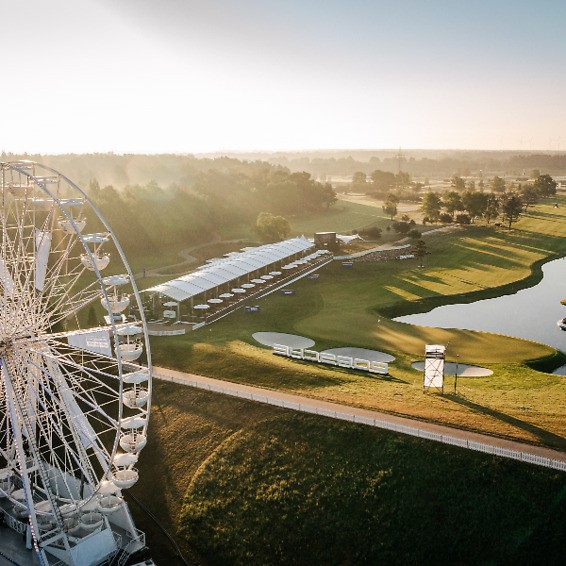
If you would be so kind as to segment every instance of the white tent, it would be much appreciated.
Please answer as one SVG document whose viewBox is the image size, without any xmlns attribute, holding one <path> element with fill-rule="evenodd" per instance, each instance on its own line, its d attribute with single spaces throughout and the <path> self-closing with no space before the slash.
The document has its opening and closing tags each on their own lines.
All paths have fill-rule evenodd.
<svg viewBox="0 0 566 566">
<path fill-rule="evenodd" d="M 147 289 L 144 292 L 159 293 L 176 301 L 184 301 L 225 284 L 234 282 L 239 278 L 258 271 L 271 270 L 273 265 L 280 262 L 289 262 L 298 255 L 303 255 L 309 250 L 313 256 L 314 246 L 312 242 L 303 236 L 272 244 L 261 246 L 237 253 L 231 253 L 227 257 L 216 260 L 199 268 L 191 273 Z"/>
</svg>

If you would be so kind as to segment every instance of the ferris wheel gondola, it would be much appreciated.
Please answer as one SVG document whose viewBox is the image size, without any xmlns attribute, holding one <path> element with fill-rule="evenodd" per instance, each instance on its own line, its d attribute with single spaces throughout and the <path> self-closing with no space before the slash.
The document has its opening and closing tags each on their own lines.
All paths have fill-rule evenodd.
<svg viewBox="0 0 566 566">
<path fill-rule="evenodd" d="M 130 268 L 112 230 L 86 194 L 62 174 L 37 163 L 21 162 L 1 163 L 0 330 L 0 511 L 8 525 L 16 530 L 25 525 L 41 564 L 99 564 L 115 556 L 144 548 L 144 536 L 135 527 L 120 492 L 134 485 L 139 476 L 135 467 L 140 451 L 147 443 L 147 429 L 151 400 L 151 363 L 148 337 L 139 295 Z M 105 314 L 109 324 L 91 327 L 85 325 L 91 308 Z M 133 324 L 122 316 L 133 303 L 140 319 Z"/>
</svg>

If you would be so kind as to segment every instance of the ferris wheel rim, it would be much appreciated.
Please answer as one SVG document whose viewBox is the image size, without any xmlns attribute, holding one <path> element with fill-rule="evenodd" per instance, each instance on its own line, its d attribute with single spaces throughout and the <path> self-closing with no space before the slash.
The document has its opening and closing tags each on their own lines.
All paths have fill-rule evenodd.
<svg viewBox="0 0 566 566">
<path fill-rule="evenodd" d="M 53 206 L 57 206 L 57 212 L 62 215 L 71 225 L 74 231 L 73 235 L 77 238 L 85 252 L 93 260 L 89 246 L 61 198 L 59 198 L 35 172 L 35 167 L 54 174 L 70 188 L 81 196 L 83 203 L 93 211 L 97 219 L 107 231 L 114 247 L 118 254 L 123 268 L 125 268 L 138 310 L 145 345 L 146 365 L 142 366 L 131 361 L 123 359 L 122 352 L 119 346 L 118 332 L 119 326 L 109 310 L 109 317 L 110 323 L 105 329 L 110 331 L 113 339 L 113 349 L 114 355 L 109 359 L 116 360 L 119 378 L 118 391 L 118 408 L 117 425 L 112 446 L 109 452 L 108 464 L 105 473 L 96 479 L 96 487 L 87 499 L 73 502 L 84 506 L 97 495 L 102 494 L 103 483 L 109 481 L 114 478 L 116 469 L 121 467 L 117 462 L 118 451 L 121 446 L 120 440 L 124 435 L 120 426 L 124 418 L 124 370 L 129 369 L 131 373 L 135 373 L 137 368 L 147 373 L 146 385 L 148 393 L 144 410 L 145 421 L 140 428 L 143 434 L 147 436 L 148 419 L 151 411 L 152 371 L 151 354 L 144 311 L 142 307 L 142 303 L 133 273 L 121 246 L 112 229 L 90 197 L 69 178 L 52 168 L 32 161 L 4 162 L 0 163 L 1 170 L 9 169 L 15 171 L 28 179 L 53 201 Z M 95 261 L 93 261 L 94 273 L 103 300 L 109 302 L 110 294 Z M 43 342 L 39 338 L 44 337 L 43 343 L 48 343 L 51 333 L 45 332 L 38 338 L 37 343 Z M 23 167 L 30 166 L 34 168 L 32 174 Z M 66 336 L 74 334 L 71 330 Z"/>
</svg>

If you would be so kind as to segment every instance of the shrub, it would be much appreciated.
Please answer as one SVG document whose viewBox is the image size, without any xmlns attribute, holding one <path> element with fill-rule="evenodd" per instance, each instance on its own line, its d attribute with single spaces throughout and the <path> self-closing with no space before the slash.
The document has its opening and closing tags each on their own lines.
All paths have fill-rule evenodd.
<svg viewBox="0 0 566 566">
<path fill-rule="evenodd" d="M 458 224 L 465 225 L 470 224 L 471 220 L 469 215 L 465 213 L 461 213 L 456 216 L 456 221 Z"/>
</svg>

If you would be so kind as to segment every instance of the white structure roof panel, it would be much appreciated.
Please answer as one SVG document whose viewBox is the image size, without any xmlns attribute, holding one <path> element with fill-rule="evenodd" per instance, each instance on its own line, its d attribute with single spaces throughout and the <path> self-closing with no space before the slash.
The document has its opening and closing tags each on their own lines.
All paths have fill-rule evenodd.
<svg viewBox="0 0 566 566">
<path fill-rule="evenodd" d="M 239 278 L 266 268 L 272 268 L 273 264 L 280 262 L 288 263 L 295 254 L 304 252 L 313 248 L 313 243 L 304 237 L 300 237 L 281 242 L 266 245 L 240 252 L 230 253 L 226 258 L 221 258 L 201 267 L 193 272 L 146 290 L 148 292 L 157 292 L 178 301 L 182 301 L 218 287 L 223 284 L 232 282 Z"/>
</svg>

